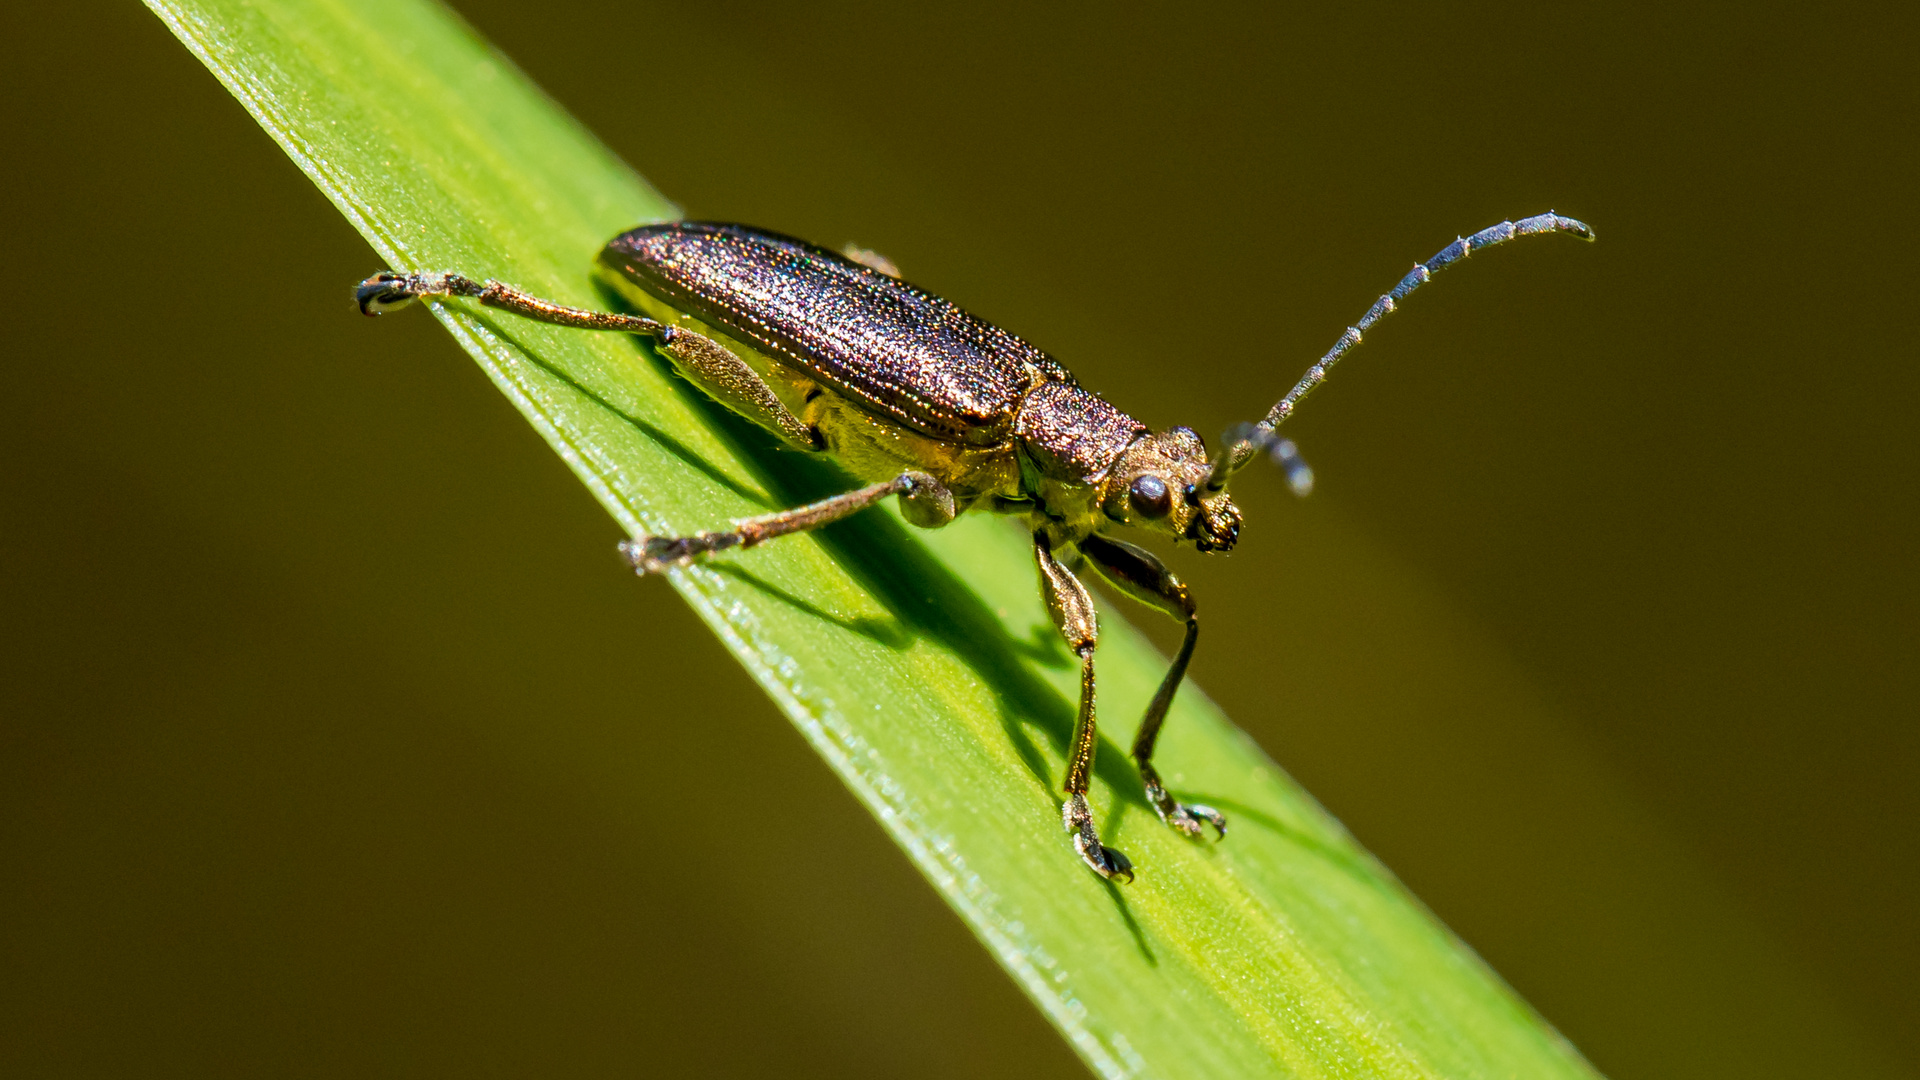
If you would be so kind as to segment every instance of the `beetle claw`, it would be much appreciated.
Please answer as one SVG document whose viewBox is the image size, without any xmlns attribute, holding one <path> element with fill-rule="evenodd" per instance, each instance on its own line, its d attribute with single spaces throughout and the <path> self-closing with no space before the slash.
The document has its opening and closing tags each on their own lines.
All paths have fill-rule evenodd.
<svg viewBox="0 0 1920 1080">
<path fill-rule="evenodd" d="M 618 547 L 622 557 L 641 575 L 665 573 L 670 567 L 688 564 L 697 556 L 734 546 L 740 540 L 737 533 L 708 534 L 684 537 L 644 537 L 621 542 Z"/>
<path fill-rule="evenodd" d="M 1147 794 L 1150 802 L 1163 822 L 1189 838 L 1203 838 L 1205 826 L 1209 825 L 1216 831 L 1216 839 L 1223 839 L 1227 831 L 1226 817 L 1214 808 L 1201 804 L 1186 804 L 1176 801 L 1159 783 L 1148 783 Z"/>
<path fill-rule="evenodd" d="M 1063 824 L 1073 835 L 1075 849 L 1086 864 L 1104 879 L 1111 880 L 1122 875 L 1129 884 L 1135 879 L 1131 862 L 1124 854 L 1101 843 L 1089 807 L 1083 794 L 1073 794 L 1063 805 Z"/>
<path fill-rule="evenodd" d="M 487 290 L 486 286 L 454 273 L 401 273 L 386 271 L 370 276 L 355 288 L 356 301 L 363 315 L 374 316 L 403 307 L 419 299 L 449 296 L 483 297 Z"/>
<path fill-rule="evenodd" d="M 1085 863 L 1104 879 L 1111 880 L 1122 877 L 1131 885 L 1135 877 L 1131 862 L 1125 855 L 1117 850 L 1096 844 L 1090 849 L 1082 837 L 1076 834 L 1074 841 L 1076 849 Z"/>
<path fill-rule="evenodd" d="M 368 278 L 356 288 L 356 301 L 362 313 L 369 316 L 375 316 L 410 304 L 419 295 L 409 287 L 410 283 L 406 275 L 384 272 Z"/>
</svg>

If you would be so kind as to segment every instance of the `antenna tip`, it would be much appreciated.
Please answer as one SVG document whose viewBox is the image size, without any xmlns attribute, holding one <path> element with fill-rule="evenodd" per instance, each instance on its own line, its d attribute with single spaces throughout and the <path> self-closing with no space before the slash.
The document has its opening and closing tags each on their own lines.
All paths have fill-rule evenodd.
<svg viewBox="0 0 1920 1080">
<path fill-rule="evenodd" d="M 1567 233 L 1588 241 L 1595 240 L 1594 230 L 1583 221 L 1561 215 L 1554 211 L 1550 210 L 1543 214 L 1513 222 L 1510 233 L 1493 238 L 1495 243 L 1513 236 L 1525 236 L 1553 232 Z M 1485 244 L 1476 243 L 1476 248 Z"/>
</svg>

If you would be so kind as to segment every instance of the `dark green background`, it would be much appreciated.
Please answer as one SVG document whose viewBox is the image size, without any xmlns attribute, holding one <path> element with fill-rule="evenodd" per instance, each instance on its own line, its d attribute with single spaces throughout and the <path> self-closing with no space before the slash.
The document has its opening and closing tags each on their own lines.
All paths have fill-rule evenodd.
<svg viewBox="0 0 1920 1080">
<path fill-rule="evenodd" d="M 1050 349 L 1123 408 L 1209 433 L 1258 413 L 1403 269 L 1459 232 L 1552 207 L 1594 223 L 1600 244 L 1533 240 L 1448 274 L 1385 327 L 1296 422 L 1322 483 L 1309 511 L 1264 475 L 1243 484 L 1251 527 L 1231 561 L 1181 557 L 1209 625 L 1195 678 L 1550 1019 L 1614 1077 L 1920 1076 L 1916 689 L 1917 358 L 1912 328 L 1915 39 L 1888 5 L 1786 15 L 1753 6 L 1334 6 L 1338 11 L 860 7 L 469 1 L 460 10 L 601 137 L 689 212 L 882 249 L 926 283 Z M 0 1071 L 10 1075 L 1069 1075 L 1076 1061 L 670 591 L 619 572 L 612 524 L 430 319 L 353 316 L 346 287 L 377 266 L 364 244 L 149 13 L 131 3 L 15 10 L 0 48 L 9 330 L 0 407 Z M 1301 511 L 1331 516 L 1383 574 L 1342 581 L 1262 525 Z"/>
</svg>

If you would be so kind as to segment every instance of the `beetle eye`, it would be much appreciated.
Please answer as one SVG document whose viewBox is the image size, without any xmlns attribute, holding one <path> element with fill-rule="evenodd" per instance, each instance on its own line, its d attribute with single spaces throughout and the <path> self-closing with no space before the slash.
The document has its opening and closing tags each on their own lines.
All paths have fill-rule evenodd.
<svg viewBox="0 0 1920 1080">
<path fill-rule="evenodd" d="M 1151 475 L 1141 475 L 1130 484 L 1129 501 L 1134 510 L 1145 518 L 1154 519 L 1165 517 L 1171 511 L 1171 495 L 1167 484 L 1159 477 Z"/>
</svg>

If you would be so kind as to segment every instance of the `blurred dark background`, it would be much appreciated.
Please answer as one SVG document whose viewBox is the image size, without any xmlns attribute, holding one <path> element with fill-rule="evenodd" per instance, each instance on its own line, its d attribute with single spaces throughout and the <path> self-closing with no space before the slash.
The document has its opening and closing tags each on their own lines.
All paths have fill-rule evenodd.
<svg viewBox="0 0 1920 1080">
<path fill-rule="evenodd" d="M 1551 207 L 1593 222 L 1601 242 L 1526 241 L 1444 276 L 1383 328 L 1296 421 L 1322 487 L 1299 505 L 1268 475 L 1245 484 L 1251 531 L 1231 561 L 1182 558 L 1210 625 L 1196 680 L 1612 1077 L 1920 1076 L 1916 689 L 1919 366 L 1911 339 L 1916 41 L 1895 6 L 1473 5 L 1063 9 L 466 0 L 463 14 L 688 212 L 878 248 L 923 282 L 1052 350 L 1122 408 L 1208 433 L 1260 413 L 1380 290 L 1459 232 Z M 670 591 L 619 572 L 613 525 L 429 318 L 359 320 L 346 287 L 377 266 L 365 245 L 154 17 L 132 3 L 17 8 L 0 48 L 9 330 L 0 401 L 0 1067 L 7 1075 L 1079 1075 L 1068 1051 Z M 775 876 L 740 865 L 743 817 L 787 860 Z"/>
</svg>

